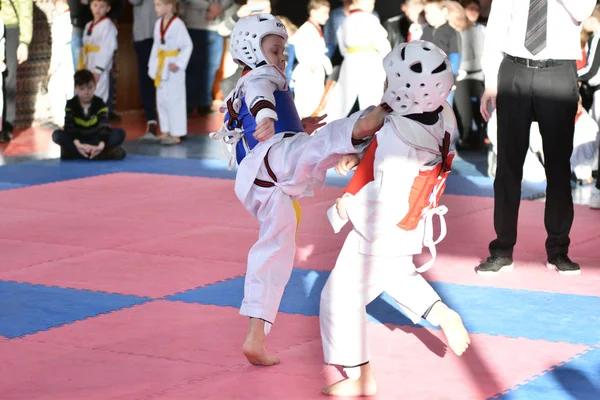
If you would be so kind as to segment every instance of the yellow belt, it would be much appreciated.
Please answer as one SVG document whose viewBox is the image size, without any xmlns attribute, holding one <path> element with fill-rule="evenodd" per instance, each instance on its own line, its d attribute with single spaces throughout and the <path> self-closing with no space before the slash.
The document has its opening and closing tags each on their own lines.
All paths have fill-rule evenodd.
<svg viewBox="0 0 600 400">
<path fill-rule="evenodd" d="M 81 50 L 78 62 L 78 70 L 84 69 L 86 66 L 87 57 L 88 53 L 98 52 L 100 51 L 100 47 L 96 45 L 86 44 L 84 44 Z"/>
<path fill-rule="evenodd" d="M 165 59 L 168 57 L 173 57 L 178 55 L 180 51 L 178 50 L 158 50 L 158 62 L 157 69 L 154 81 L 154 85 L 157 89 L 159 87 L 162 79 L 162 74 L 164 67 Z"/>
<path fill-rule="evenodd" d="M 372 45 L 362 45 L 358 46 L 353 46 L 348 48 L 347 51 L 348 54 L 358 53 L 371 52 L 377 52 L 376 48 Z"/>
<path fill-rule="evenodd" d="M 302 215 L 302 213 L 300 205 L 297 200 L 293 200 L 292 202 L 293 206 L 296 216 L 297 225 L 296 230 L 296 242 L 298 242 L 298 237 L 299 227 Z"/>
</svg>

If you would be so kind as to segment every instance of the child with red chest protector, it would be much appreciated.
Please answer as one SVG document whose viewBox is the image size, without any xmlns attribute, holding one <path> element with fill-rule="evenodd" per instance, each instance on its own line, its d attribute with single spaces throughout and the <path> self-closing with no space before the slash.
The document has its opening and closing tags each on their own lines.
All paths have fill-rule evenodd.
<svg viewBox="0 0 600 400">
<path fill-rule="evenodd" d="M 443 303 L 438 295 L 420 273 L 431 267 L 435 258 L 435 246 L 445 235 L 444 215 L 448 209 L 438 204 L 455 154 L 449 150 L 456 124 L 452 108 L 445 101 L 452 88 L 454 80 L 451 63 L 444 52 L 430 42 L 414 41 L 397 46 L 384 60 L 387 82 L 382 102 L 392 110 L 366 151 L 358 168 L 344 194 L 329 211 L 329 217 L 336 232 L 349 220 L 354 228 L 348 235 L 332 272 L 321 294 L 320 311 L 320 324 L 325 363 L 342 366 L 349 377 L 324 389 L 324 394 L 342 396 L 374 396 L 378 388 L 370 368 L 366 337 L 367 325 L 366 306 L 384 291 L 393 297 L 414 324 L 423 319 L 442 328 L 451 349 L 459 356 L 467 349 L 470 339 L 459 315 Z M 424 245 L 431 251 L 433 259 L 419 269 L 413 263 L 413 254 L 420 254 Z M 357 156 L 345 156 L 338 166 L 338 172 L 349 169 L 359 162 Z M 441 236 L 434 241 L 432 222 L 434 215 L 439 215 L 442 228 Z"/>
</svg>

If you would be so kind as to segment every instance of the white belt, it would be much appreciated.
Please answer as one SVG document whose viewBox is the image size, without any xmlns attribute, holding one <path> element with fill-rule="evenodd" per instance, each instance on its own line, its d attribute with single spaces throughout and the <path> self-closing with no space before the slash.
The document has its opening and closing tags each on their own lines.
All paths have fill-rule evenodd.
<svg viewBox="0 0 600 400">
<path fill-rule="evenodd" d="M 243 129 L 237 128 L 233 130 L 229 130 L 225 124 L 224 124 L 219 131 L 210 133 L 209 137 L 214 140 L 220 140 L 224 144 L 226 152 L 226 156 L 229 156 L 228 163 L 228 169 L 231 170 L 235 169 L 236 163 L 236 148 L 237 144 L 241 139 L 244 135 Z"/>
<path fill-rule="evenodd" d="M 236 147 L 238 142 L 243 138 L 244 134 L 243 129 L 237 128 L 230 130 L 226 123 L 216 132 L 211 132 L 209 135 L 210 139 L 222 141 L 225 147 L 225 156 L 228 157 L 228 169 L 231 170 L 235 169 L 236 163 Z M 240 99 L 235 99 L 233 102 L 233 108 L 236 113 L 239 113 L 242 105 Z M 226 108 L 224 105 L 226 102 L 221 106 L 221 112 L 225 112 Z M 246 145 L 246 153 L 250 152 Z"/>
<path fill-rule="evenodd" d="M 448 211 L 447 207 L 442 205 L 428 210 L 425 214 L 425 231 L 423 244 L 428 248 L 432 256 L 432 259 L 422 266 L 416 269 L 419 273 L 423 273 L 432 267 L 435 261 L 437 253 L 435 245 L 441 242 L 445 237 L 447 232 L 445 220 L 444 216 Z M 440 235 L 434 242 L 433 235 L 433 219 L 434 215 L 438 215 L 440 220 L 440 224 L 441 230 Z"/>
</svg>

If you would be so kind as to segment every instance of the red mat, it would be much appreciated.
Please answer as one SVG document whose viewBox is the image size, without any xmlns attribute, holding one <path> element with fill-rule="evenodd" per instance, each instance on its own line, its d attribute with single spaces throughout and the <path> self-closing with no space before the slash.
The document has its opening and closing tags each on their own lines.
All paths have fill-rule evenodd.
<svg viewBox="0 0 600 400">
<path fill-rule="evenodd" d="M 323 368 L 317 317 L 281 314 L 269 338 L 269 348 L 283 360 L 281 364 L 268 370 L 247 365 L 239 350 L 245 336 L 247 319 L 239 317 L 238 309 L 159 301 L 134 307 L 37 334 L 19 341 L 22 345 L 14 346 L 0 343 L 3 359 L 18 366 L 3 374 L 3 378 L 16 387 L 29 387 L 27 393 L 33 395 L 50 394 L 63 384 L 62 398 L 69 397 L 70 390 L 80 395 L 96 382 L 112 382 L 100 393 L 107 398 L 135 398 L 152 394 L 164 399 L 193 398 L 238 399 L 318 399 L 320 388 L 341 378 L 340 373 L 333 367 Z M 535 374 L 587 349 L 586 346 L 479 335 L 472 335 L 472 348 L 462 359 L 447 351 L 440 332 L 406 327 L 402 330 L 371 323 L 369 330 L 373 366 L 383 398 L 438 398 L 483 399 L 512 387 Z M 22 357 L 40 369 L 52 367 L 58 374 L 41 374 L 33 381 L 30 369 L 25 368 Z M 63 379 L 73 373 L 78 382 L 77 390 Z M 82 368 L 88 368 L 86 372 L 75 373 Z"/>
<path fill-rule="evenodd" d="M 258 227 L 236 201 L 231 180 L 140 174 L 116 174 L 0 192 L 0 203 L 5 214 L 0 231 L 0 279 L 82 289 L 148 296 L 156 298 L 243 275 L 248 250 L 256 239 Z M 269 348 L 283 359 L 282 365 L 267 370 L 248 366 L 240 353 L 247 322 L 235 308 L 162 301 L 156 301 L 87 319 L 10 341 L 0 338 L 0 399 L 97 399 L 179 399 L 202 398 L 225 399 L 319 399 L 319 389 L 341 377 L 333 367 L 323 368 L 317 317 L 280 314 L 269 340 Z M 474 334 L 472 348 L 462 359 L 449 354 L 439 357 L 444 348 L 439 331 L 407 328 L 397 329 L 371 324 L 370 339 L 381 398 L 438 399 L 483 399 L 515 386 L 534 375 L 587 349 L 583 346 Z M 599 213 L 577 206 L 570 256 L 584 267 L 582 276 L 564 277 L 545 269 L 543 202 L 522 202 L 519 241 L 515 253 L 516 271 L 493 278 L 478 277 L 472 269 L 487 255 L 487 243 L 493 238 L 492 199 L 445 195 L 444 202 L 450 209 L 447 219 L 449 235 L 439 247 L 438 263 L 426 275 L 428 279 L 451 283 L 580 294 L 598 295 L 600 284 L 600 254 L 597 249 Z M 331 270 L 345 236 L 333 234 L 324 214 L 341 190 L 327 187 L 318 197 L 301 200 L 304 211 L 296 267 Z"/>
<path fill-rule="evenodd" d="M 43 263 L 24 269 L 17 269 L 0 273 L 0 279 L 72 288 L 158 298 L 245 274 L 245 263 L 234 263 L 223 261 L 196 259 L 173 256 L 145 254 L 114 250 L 105 250 L 89 252 L 89 248 L 85 254 Z"/>
<path fill-rule="evenodd" d="M 248 251 L 257 238 L 257 224 L 235 199 L 232 180 L 131 173 L 119 173 L 0 192 L 0 204 L 5 212 L 0 233 L 0 248 L 4 249 L 3 254 L 19 260 L 11 270 L 56 260 L 66 256 L 82 254 L 86 250 L 109 249 L 149 255 L 223 261 L 245 264 Z M 564 277 L 545 269 L 543 213 L 544 202 L 522 201 L 519 225 L 519 240 L 515 250 L 516 271 L 493 278 L 478 277 L 474 272 L 476 265 L 488 255 L 487 246 L 494 235 L 492 221 L 493 199 L 447 195 L 442 198 L 449 209 L 447 220 L 449 234 L 439 246 L 437 264 L 426 275 L 429 279 L 455 283 L 597 295 L 600 284 L 600 256 L 596 248 L 600 235 L 597 229 L 600 214 L 583 206 L 576 206 L 576 216 L 572 232 L 571 257 L 582 264 L 582 276 Z M 326 188 L 315 197 L 300 200 L 303 210 L 296 267 L 327 270 L 332 269 L 348 228 L 334 236 L 326 217 L 326 211 L 339 194 L 341 188 Z M 77 263 L 77 259 L 71 264 L 62 262 L 47 268 L 23 270 L 17 278 L 26 282 L 83 287 L 85 282 L 76 283 L 70 276 Z M 165 288 L 186 286 L 187 273 L 175 273 L 163 279 Z M 116 281 L 108 276 L 92 275 L 90 288 L 110 287 Z M 129 287 L 127 293 L 162 294 L 162 289 L 143 288 L 142 282 L 138 288 Z M 90 255 L 82 260 L 93 266 L 111 264 L 106 257 L 96 263 Z M 416 259 L 425 261 L 429 256 L 426 250 Z M 57 270 L 40 274 L 41 270 Z M 230 245 L 235 237 L 235 249 Z"/>
</svg>

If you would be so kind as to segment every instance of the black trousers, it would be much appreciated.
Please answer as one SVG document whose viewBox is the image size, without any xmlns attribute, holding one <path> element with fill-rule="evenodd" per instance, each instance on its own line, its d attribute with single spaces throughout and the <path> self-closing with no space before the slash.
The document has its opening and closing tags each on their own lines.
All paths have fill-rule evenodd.
<svg viewBox="0 0 600 400">
<path fill-rule="evenodd" d="M 17 72 L 18 65 L 17 54 L 17 50 L 19 43 L 19 31 L 18 27 L 5 28 L 5 56 L 6 70 L 4 73 L 3 92 L 4 100 L 4 106 L 2 111 L 3 115 L 3 125 L 2 130 L 12 132 L 16 116 Z"/>
<path fill-rule="evenodd" d="M 454 97 L 453 106 L 457 120 L 461 141 L 473 145 L 477 147 L 482 144 L 483 138 L 481 137 L 485 123 L 479 111 L 479 101 L 484 91 L 484 85 L 483 81 L 472 79 L 467 79 L 456 82 L 456 88 Z M 475 137 L 472 128 L 474 120 L 479 131 L 477 131 L 478 137 Z M 478 100 L 475 103 L 473 97 Z"/>
<path fill-rule="evenodd" d="M 146 39 L 146 40 L 134 42 L 134 47 L 137 56 L 138 74 L 138 80 L 140 95 L 147 122 L 157 120 L 156 105 L 156 89 L 154 86 L 154 82 L 148 75 L 148 64 L 153 44 L 153 39 Z"/>
<path fill-rule="evenodd" d="M 73 137 L 62 130 L 53 131 L 52 140 L 61 147 L 61 159 L 85 159 L 79 152 L 73 142 L 74 141 Z M 106 151 L 119 146 L 124 142 L 126 135 L 125 131 L 120 128 L 112 128 L 111 134 L 105 144 L 105 149 L 102 151 Z M 95 145 L 99 144 L 99 139 L 85 143 Z"/>
<path fill-rule="evenodd" d="M 534 120 L 538 121 L 543 143 L 547 184 L 544 222 L 547 233 L 546 248 L 548 256 L 567 254 L 570 241 L 569 235 L 573 220 L 574 213 L 570 182 L 571 169 L 570 160 L 573 148 L 574 124 L 577 109 L 578 95 L 577 75 L 575 61 L 563 61 L 549 67 L 539 68 L 530 68 L 505 58 L 499 68 L 497 106 L 497 121 L 498 137 L 497 170 L 494 185 L 494 225 L 497 237 L 489 246 L 490 254 L 511 257 L 517 238 L 517 225 L 520 201 L 523 166 L 529 143 L 530 124 Z"/>
</svg>

